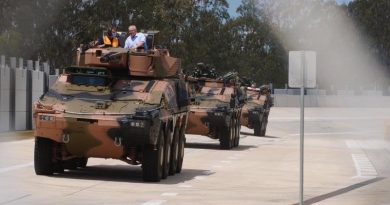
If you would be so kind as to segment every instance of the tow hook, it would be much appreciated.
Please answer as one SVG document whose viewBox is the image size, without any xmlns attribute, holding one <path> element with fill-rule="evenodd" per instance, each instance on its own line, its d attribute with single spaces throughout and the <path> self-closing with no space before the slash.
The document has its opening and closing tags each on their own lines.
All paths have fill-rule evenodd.
<svg viewBox="0 0 390 205">
<path fill-rule="evenodd" d="M 69 143 L 70 141 L 70 134 L 64 133 L 62 136 L 62 142 L 65 143 Z"/>
<path fill-rule="evenodd" d="M 122 138 L 120 137 L 115 137 L 114 140 L 114 145 L 118 147 L 122 146 Z"/>
</svg>

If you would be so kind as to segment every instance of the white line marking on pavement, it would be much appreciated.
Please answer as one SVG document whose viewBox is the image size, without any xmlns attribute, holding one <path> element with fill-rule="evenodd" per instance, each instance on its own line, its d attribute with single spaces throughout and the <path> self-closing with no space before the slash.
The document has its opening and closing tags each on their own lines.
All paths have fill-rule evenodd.
<svg viewBox="0 0 390 205">
<path fill-rule="evenodd" d="M 158 205 L 162 204 L 166 202 L 166 200 L 150 200 L 152 201 L 148 201 L 142 204 L 143 205 Z"/>
<path fill-rule="evenodd" d="M 305 117 L 305 121 L 314 121 L 333 120 L 383 120 L 390 119 L 390 118 L 386 117 Z M 270 117 L 269 120 L 276 121 L 292 121 L 299 120 L 299 118 L 295 117 Z"/>
<path fill-rule="evenodd" d="M 178 185 L 178 187 L 183 188 L 191 188 L 192 186 L 193 185 L 185 184 L 182 184 Z"/>
<path fill-rule="evenodd" d="M 172 192 L 169 192 L 161 194 L 161 196 L 176 196 L 179 194 L 177 193 Z"/>
<path fill-rule="evenodd" d="M 228 159 L 233 160 L 237 160 L 239 158 L 235 157 L 228 157 Z"/>
<path fill-rule="evenodd" d="M 24 164 L 22 164 L 8 167 L 2 168 L 0 168 L 0 173 L 3 173 L 15 170 L 24 168 L 28 167 L 33 166 L 34 163 L 32 162 Z"/>
<path fill-rule="evenodd" d="M 354 140 L 346 140 L 345 142 L 346 144 L 349 149 L 361 149 L 361 148 L 358 142 Z"/>
<path fill-rule="evenodd" d="M 305 135 L 359 135 L 366 134 L 369 132 L 327 132 L 323 133 L 305 133 Z M 289 136 L 297 136 L 301 135 L 298 133 L 294 133 L 296 134 L 289 134 Z M 375 132 L 371 132 L 369 133 L 373 133 Z M 376 131 L 375 133 L 377 133 Z"/>
<path fill-rule="evenodd" d="M 365 154 L 352 154 L 352 158 L 357 172 L 357 176 L 355 177 L 375 177 L 378 175 L 376 170 L 369 159 L 368 158 Z"/>
<path fill-rule="evenodd" d="M 199 180 L 203 180 L 207 177 L 203 176 L 197 176 L 193 179 Z"/>
<path fill-rule="evenodd" d="M 216 168 L 222 168 L 224 166 L 218 165 L 214 165 L 211 167 Z"/>
<path fill-rule="evenodd" d="M 227 163 L 227 164 L 232 162 L 230 161 L 223 160 L 219 162 L 223 163 Z"/>
<path fill-rule="evenodd" d="M 0 142 L 0 146 L 2 144 L 17 144 L 30 143 L 34 141 L 33 139 L 30 139 L 26 140 L 22 140 L 12 141 Z"/>
</svg>

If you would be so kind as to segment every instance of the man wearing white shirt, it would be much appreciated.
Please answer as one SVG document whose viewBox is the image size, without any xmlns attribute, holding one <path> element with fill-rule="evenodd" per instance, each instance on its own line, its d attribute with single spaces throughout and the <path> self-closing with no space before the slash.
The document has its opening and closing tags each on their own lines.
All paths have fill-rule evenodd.
<svg viewBox="0 0 390 205">
<path fill-rule="evenodd" d="M 142 33 L 137 33 L 137 30 L 135 25 L 130 25 L 128 28 L 129 34 L 130 34 L 128 38 L 127 38 L 125 42 L 125 47 L 123 48 L 132 49 L 136 49 L 140 47 L 144 46 L 145 42 L 145 35 Z"/>
</svg>

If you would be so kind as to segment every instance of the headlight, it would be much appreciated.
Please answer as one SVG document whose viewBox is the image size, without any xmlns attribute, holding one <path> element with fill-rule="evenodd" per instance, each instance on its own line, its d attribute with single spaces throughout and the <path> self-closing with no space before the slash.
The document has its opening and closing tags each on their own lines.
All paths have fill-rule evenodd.
<svg viewBox="0 0 390 205">
<path fill-rule="evenodd" d="M 160 110 L 156 108 L 143 108 L 141 107 L 136 109 L 135 116 L 133 117 L 140 119 L 151 119 L 155 118 L 159 116 Z"/>
<path fill-rule="evenodd" d="M 54 121 L 55 119 L 55 117 L 54 116 L 44 115 L 39 115 L 39 120 L 44 121 Z"/>
<path fill-rule="evenodd" d="M 143 121 L 131 121 L 130 124 L 131 127 L 135 127 L 144 128 L 145 126 L 145 122 Z"/>
<path fill-rule="evenodd" d="M 121 126 L 127 126 L 140 128 L 144 128 L 146 124 L 147 123 L 143 120 L 138 120 L 130 118 L 125 117 L 123 118 L 122 118 L 118 120 Z"/>
<path fill-rule="evenodd" d="M 222 112 L 214 112 L 214 115 L 217 116 L 223 116 L 225 114 Z"/>
</svg>

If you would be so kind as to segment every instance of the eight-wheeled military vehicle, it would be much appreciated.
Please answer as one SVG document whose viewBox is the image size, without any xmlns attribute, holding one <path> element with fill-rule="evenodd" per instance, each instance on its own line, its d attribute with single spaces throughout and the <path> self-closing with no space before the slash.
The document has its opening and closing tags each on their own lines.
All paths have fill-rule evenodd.
<svg viewBox="0 0 390 205">
<path fill-rule="evenodd" d="M 187 78 L 192 100 L 186 133 L 202 135 L 215 139 L 219 139 L 221 148 L 224 149 L 230 149 L 239 145 L 240 127 L 240 116 L 245 97 L 239 88 L 238 80 L 236 78 L 238 73 L 229 73 L 222 77 L 216 78 L 215 70 L 203 64 L 198 64 L 197 67 L 191 76 Z"/>
<path fill-rule="evenodd" d="M 184 155 L 185 135 L 189 104 L 188 95 L 185 81 L 181 73 L 180 59 L 171 57 L 167 49 L 156 49 L 153 42 L 155 33 L 149 33 L 146 37 L 149 50 L 131 50 L 118 47 L 92 48 L 78 50 L 76 65 L 67 68 L 50 89 L 34 104 L 35 136 L 35 172 L 39 175 L 50 175 L 54 172 L 62 172 L 66 169 L 72 169 L 86 166 L 89 157 L 118 159 L 133 165 L 142 164 L 143 177 L 144 181 L 160 181 L 170 175 L 181 172 Z"/>
<path fill-rule="evenodd" d="M 271 89 L 265 85 L 258 88 L 254 86 L 246 88 L 246 92 L 247 98 L 246 103 L 242 109 L 241 118 L 241 125 L 245 126 L 249 128 L 254 129 L 254 136 L 265 136 L 267 126 L 268 122 L 268 118 L 270 111 L 270 109 L 273 105 L 273 99 L 271 96 Z"/>
</svg>

